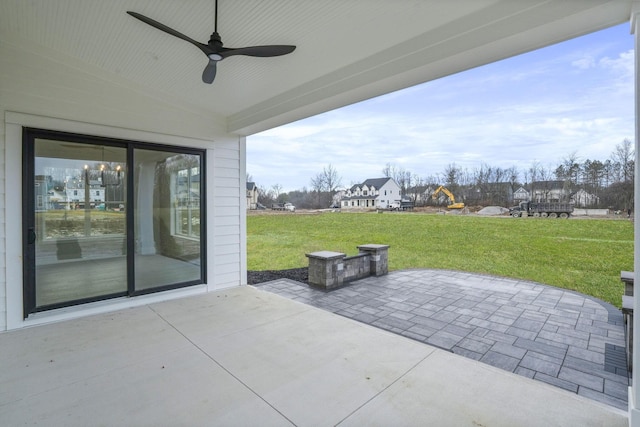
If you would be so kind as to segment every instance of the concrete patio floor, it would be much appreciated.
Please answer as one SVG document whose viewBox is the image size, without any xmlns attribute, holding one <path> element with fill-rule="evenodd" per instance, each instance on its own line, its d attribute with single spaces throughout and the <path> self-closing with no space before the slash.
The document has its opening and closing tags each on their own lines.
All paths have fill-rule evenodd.
<svg viewBox="0 0 640 427">
<path fill-rule="evenodd" d="M 378 327 L 524 376 L 538 380 L 622 409 L 626 409 L 629 381 L 626 363 L 624 325 L 621 311 L 612 305 L 586 295 L 534 282 L 458 271 L 429 269 L 413 269 L 392 272 L 385 276 L 361 279 L 341 288 L 326 292 L 292 280 L 282 279 L 255 285 L 262 289 Z"/>
<path fill-rule="evenodd" d="M 25 425 L 108 425 L 126 426 L 205 425 L 242 426 L 402 426 L 425 425 L 452 426 L 627 426 L 626 412 L 575 394 L 417 341 L 249 286 L 242 287 L 0 334 L 0 424 L 4 426 Z"/>
</svg>

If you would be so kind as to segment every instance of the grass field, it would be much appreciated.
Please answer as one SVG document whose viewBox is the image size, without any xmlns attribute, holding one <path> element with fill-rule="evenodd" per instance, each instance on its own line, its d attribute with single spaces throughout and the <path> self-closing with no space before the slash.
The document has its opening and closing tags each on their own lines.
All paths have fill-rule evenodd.
<svg viewBox="0 0 640 427">
<path fill-rule="evenodd" d="M 323 250 L 342 252 L 352 256 L 357 253 L 357 245 L 372 243 L 389 244 L 389 270 L 415 268 L 451 269 L 525 279 L 581 292 L 620 306 L 623 287 L 620 281 L 620 270 L 633 270 L 633 224 L 627 220 L 595 219 L 560 219 L 488 217 L 400 213 L 326 213 L 315 215 L 288 214 L 247 216 L 248 270 L 274 270 L 304 267 L 308 265 L 305 253 Z"/>
</svg>

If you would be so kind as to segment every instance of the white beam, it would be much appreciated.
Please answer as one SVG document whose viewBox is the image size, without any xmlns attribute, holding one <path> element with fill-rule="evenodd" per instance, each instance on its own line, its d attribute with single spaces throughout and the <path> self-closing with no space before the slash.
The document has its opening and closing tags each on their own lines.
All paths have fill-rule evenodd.
<svg viewBox="0 0 640 427">
<path fill-rule="evenodd" d="M 631 16 L 631 31 L 634 35 L 635 43 L 635 53 L 634 58 L 635 74 L 634 78 L 635 94 L 635 171 L 634 178 L 635 184 L 634 188 L 634 283 L 640 283 L 640 212 L 635 205 L 635 201 L 640 200 L 640 168 L 639 164 L 640 144 L 640 125 L 638 121 L 638 114 L 640 110 L 639 80 L 640 58 L 638 54 L 638 50 L 640 46 L 640 2 L 635 2 L 632 9 Z M 638 385 L 640 378 L 638 375 L 640 366 L 640 352 L 636 348 L 632 355 L 634 369 L 633 374 L 632 385 L 629 390 L 629 399 L 628 403 L 629 413 L 629 427 L 640 427 L 640 391 Z M 640 343 L 640 310 L 639 315 L 634 317 L 633 322 L 633 343 Z M 634 307 L 640 307 L 640 287 L 638 292 L 634 290 Z"/>
</svg>

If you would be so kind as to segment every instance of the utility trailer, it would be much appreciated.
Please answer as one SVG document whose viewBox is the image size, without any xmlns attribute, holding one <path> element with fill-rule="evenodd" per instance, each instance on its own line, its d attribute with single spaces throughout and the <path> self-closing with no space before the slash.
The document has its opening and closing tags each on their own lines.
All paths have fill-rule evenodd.
<svg viewBox="0 0 640 427">
<path fill-rule="evenodd" d="M 569 203 L 545 202 L 527 202 L 525 201 L 516 206 L 509 209 L 510 215 L 515 218 L 524 216 L 525 212 L 527 216 L 550 218 L 569 218 L 574 209 L 573 204 Z"/>
</svg>

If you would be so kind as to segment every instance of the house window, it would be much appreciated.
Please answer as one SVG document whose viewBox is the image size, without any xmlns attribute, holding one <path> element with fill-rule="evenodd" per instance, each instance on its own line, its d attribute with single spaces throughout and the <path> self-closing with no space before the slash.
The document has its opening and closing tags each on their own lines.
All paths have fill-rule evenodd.
<svg viewBox="0 0 640 427">
<path fill-rule="evenodd" d="M 34 238 L 24 246 L 24 318 L 37 312 L 113 298 L 128 297 L 206 283 L 206 226 L 202 212 L 205 190 L 203 176 L 205 156 L 204 150 L 30 129 L 24 129 L 24 167 L 23 234 Z M 56 186 L 74 186 L 73 199 L 62 203 L 44 203 L 42 211 L 38 209 L 37 190 L 34 184 L 42 176 Z M 90 189 L 90 182 L 100 182 L 100 189 Z"/>
</svg>

